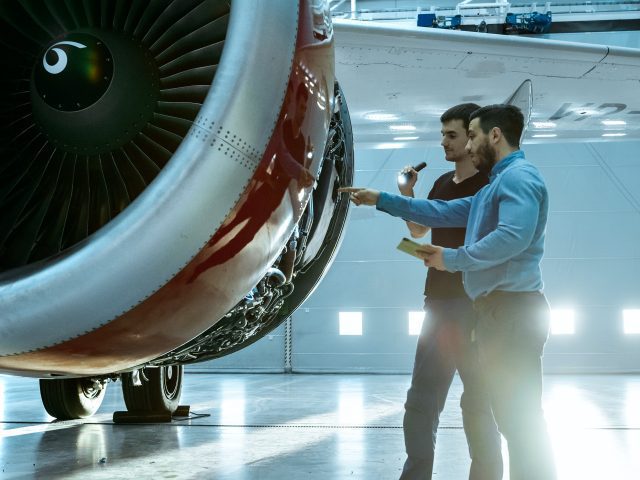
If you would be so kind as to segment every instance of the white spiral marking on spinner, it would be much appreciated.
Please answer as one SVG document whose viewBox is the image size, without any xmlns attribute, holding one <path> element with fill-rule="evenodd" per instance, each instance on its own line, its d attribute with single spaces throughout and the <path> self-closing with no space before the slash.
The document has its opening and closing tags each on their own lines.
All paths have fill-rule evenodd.
<svg viewBox="0 0 640 480">
<path fill-rule="evenodd" d="M 61 48 L 54 48 L 59 45 L 69 45 L 78 48 L 86 48 L 86 45 L 77 42 L 67 41 L 62 41 L 53 45 L 48 49 L 43 58 L 43 66 L 48 73 L 53 74 L 57 74 L 63 71 L 66 67 L 68 62 L 68 58 L 66 53 Z M 47 61 L 46 56 L 52 50 L 56 53 L 58 57 L 58 61 L 54 65 L 50 65 Z"/>
</svg>

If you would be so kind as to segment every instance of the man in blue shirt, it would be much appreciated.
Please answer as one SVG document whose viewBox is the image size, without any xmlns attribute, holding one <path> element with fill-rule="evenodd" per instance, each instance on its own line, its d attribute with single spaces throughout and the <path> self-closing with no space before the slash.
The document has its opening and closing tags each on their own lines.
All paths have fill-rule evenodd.
<svg viewBox="0 0 640 480">
<path fill-rule="evenodd" d="M 556 478 L 554 462 L 541 403 L 542 391 L 542 352 L 548 336 L 550 320 L 549 306 L 541 290 L 543 286 L 540 269 L 548 210 L 548 196 L 545 184 L 537 168 L 527 161 L 519 147 L 524 121 L 521 111 L 512 105 L 491 105 L 477 110 L 470 116 L 468 148 L 478 171 L 489 173 L 490 183 L 473 196 L 449 201 L 414 199 L 368 189 L 348 188 L 341 191 L 348 192 L 356 205 L 374 205 L 380 210 L 413 222 L 432 227 L 467 227 L 464 246 L 457 248 L 447 248 L 426 244 L 421 249 L 425 264 L 438 270 L 462 271 L 465 291 L 473 301 L 476 314 L 475 336 L 493 412 L 500 431 L 508 442 L 511 480 L 552 480 Z"/>
</svg>

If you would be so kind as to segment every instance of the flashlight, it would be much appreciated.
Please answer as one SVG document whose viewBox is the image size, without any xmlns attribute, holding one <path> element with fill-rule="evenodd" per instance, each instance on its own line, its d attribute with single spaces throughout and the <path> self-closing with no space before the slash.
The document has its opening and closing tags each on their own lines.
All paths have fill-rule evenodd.
<svg viewBox="0 0 640 480">
<path fill-rule="evenodd" d="M 411 173 L 409 172 L 405 172 L 407 173 L 401 173 L 398 177 L 398 181 L 399 183 L 404 185 L 405 184 L 409 181 L 411 177 Z M 418 172 L 427 166 L 427 162 L 421 162 L 413 167 L 413 170 L 417 171 Z"/>
</svg>

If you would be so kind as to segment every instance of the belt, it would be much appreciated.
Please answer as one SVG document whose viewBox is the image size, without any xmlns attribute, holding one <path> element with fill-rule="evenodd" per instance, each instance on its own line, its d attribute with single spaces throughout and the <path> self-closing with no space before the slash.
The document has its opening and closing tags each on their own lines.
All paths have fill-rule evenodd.
<svg viewBox="0 0 640 480">
<path fill-rule="evenodd" d="M 479 297 L 474 300 L 474 304 L 479 304 L 487 302 L 490 302 L 502 299 L 519 298 L 543 295 L 543 292 L 539 290 L 533 291 L 516 292 L 497 290 L 495 290 L 487 294 Z"/>
</svg>

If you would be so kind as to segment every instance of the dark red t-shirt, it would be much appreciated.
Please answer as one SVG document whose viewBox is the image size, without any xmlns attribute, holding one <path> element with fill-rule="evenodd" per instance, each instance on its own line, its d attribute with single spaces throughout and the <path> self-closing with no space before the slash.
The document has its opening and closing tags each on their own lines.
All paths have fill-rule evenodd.
<svg viewBox="0 0 640 480">
<path fill-rule="evenodd" d="M 450 200 L 472 196 L 484 186 L 489 183 L 488 177 L 479 172 L 459 183 L 453 181 L 455 170 L 444 174 L 437 179 L 428 195 L 428 199 Z M 448 298 L 466 296 L 463 286 L 461 272 L 452 273 L 429 268 L 427 276 L 424 294 L 430 298 Z M 466 228 L 432 228 L 431 233 L 431 243 L 437 245 L 448 248 L 457 248 L 464 244 Z"/>
</svg>

